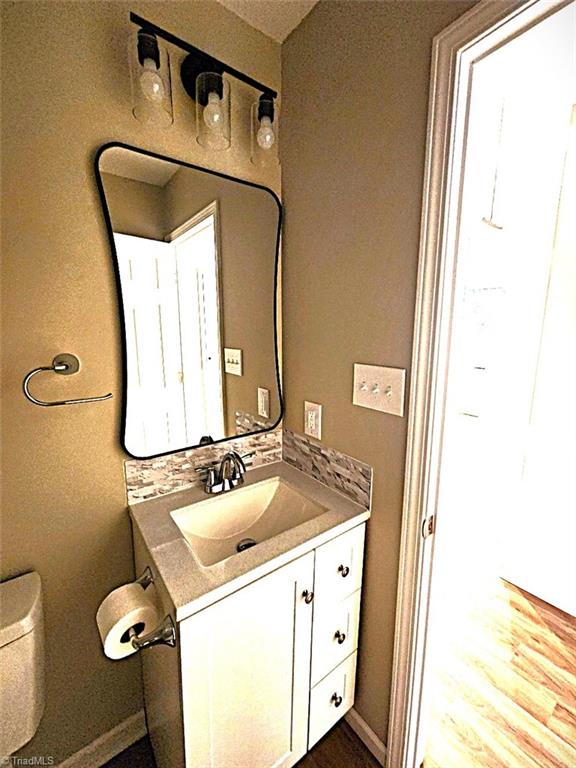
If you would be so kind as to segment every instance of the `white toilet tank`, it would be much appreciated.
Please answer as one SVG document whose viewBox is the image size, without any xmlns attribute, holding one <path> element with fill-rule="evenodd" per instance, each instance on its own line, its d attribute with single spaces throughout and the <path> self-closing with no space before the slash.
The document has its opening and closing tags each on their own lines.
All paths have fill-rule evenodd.
<svg viewBox="0 0 576 768">
<path fill-rule="evenodd" d="M 42 592 L 40 576 L 34 571 L 4 582 L 0 584 L 0 759 L 11 755 L 30 740 L 36 731 L 44 709 L 44 638 Z"/>
</svg>

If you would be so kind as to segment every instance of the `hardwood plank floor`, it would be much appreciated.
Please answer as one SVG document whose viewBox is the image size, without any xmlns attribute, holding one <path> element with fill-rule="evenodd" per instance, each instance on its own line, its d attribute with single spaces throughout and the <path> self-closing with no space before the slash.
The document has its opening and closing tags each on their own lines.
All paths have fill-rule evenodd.
<svg viewBox="0 0 576 768">
<path fill-rule="evenodd" d="M 431 685 L 431 710 L 424 768 L 576 768 L 576 619 L 503 580 L 493 578 L 466 608 L 459 607 L 457 620 L 451 624 L 436 653 Z"/>
<path fill-rule="evenodd" d="M 378 762 L 345 722 L 341 721 L 297 764 L 297 768 L 381 768 Z M 148 736 L 138 742 L 106 764 L 105 768 L 156 768 L 151 745 Z M 238 768 L 258 768 L 255 766 L 238 766 Z"/>
</svg>

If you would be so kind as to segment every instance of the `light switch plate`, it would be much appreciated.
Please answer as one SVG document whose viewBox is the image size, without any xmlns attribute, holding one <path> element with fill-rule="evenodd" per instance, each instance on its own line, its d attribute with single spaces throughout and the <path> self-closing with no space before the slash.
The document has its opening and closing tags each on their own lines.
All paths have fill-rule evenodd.
<svg viewBox="0 0 576 768">
<path fill-rule="evenodd" d="M 321 439 L 321 431 L 322 405 L 305 401 L 304 406 L 304 428 L 305 434 L 319 440 Z"/>
<path fill-rule="evenodd" d="M 225 373 L 241 376 L 243 375 L 242 370 L 242 349 L 224 348 L 225 369 Z"/>
<path fill-rule="evenodd" d="M 258 415 L 265 418 L 269 418 L 269 414 L 270 392 L 268 389 L 258 387 Z"/>
<path fill-rule="evenodd" d="M 364 407 L 400 416 L 404 416 L 405 369 L 391 368 L 381 366 L 354 364 L 353 404 Z"/>
</svg>

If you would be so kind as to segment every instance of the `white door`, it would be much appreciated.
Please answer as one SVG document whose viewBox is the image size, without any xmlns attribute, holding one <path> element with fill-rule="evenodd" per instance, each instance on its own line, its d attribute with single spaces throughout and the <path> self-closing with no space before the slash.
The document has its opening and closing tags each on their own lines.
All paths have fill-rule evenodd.
<svg viewBox="0 0 576 768">
<path fill-rule="evenodd" d="M 210 214 L 170 242 L 175 251 L 178 282 L 178 299 L 180 311 L 183 366 L 183 380 L 190 444 L 197 444 L 203 435 L 210 435 L 213 440 L 223 439 L 227 434 L 224 419 L 221 324 L 221 301 L 219 287 L 219 259 L 217 248 L 214 214 Z"/>
<path fill-rule="evenodd" d="M 180 626 L 180 637 L 186 764 L 195 768 L 290 768 L 306 753 L 310 686 L 310 657 L 312 604 L 307 604 L 302 596 L 303 590 L 313 590 L 314 554 L 309 553 L 182 622 Z"/>
<path fill-rule="evenodd" d="M 175 450 L 188 444 L 184 403 L 176 267 L 172 244 L 133 236 L 114 233 L 114 237 L 120 273 L 126 326 L 128 390 L 125 439 L 127 448 L 135 455 L 143 456 Z"/>
<path fill-rule="evenodd" d="M 570 175 L 567 159 L 570 119 L 575 96 L 574 59 L 575 3 L 551 14 L 553 3 L 510 4 L 505 24 L 494 6 L 468 13 L 468 20 L 444 32 L 434 48 L 435 76 L 430 124 L 433 138 L 427 182 L 411 409 L 412 435 L 408 453 L 402 559 L 407 579 L 401 570 L 389 756 L 390 765 L 417 768 L 424 759 L 427 677 L 434 651 L 430 630 L 430 610 L 437 625 L 450 618 L 450 610 L 471 586 L 461 575 L 488 569 L 564 609 L 571 611 L 566 586 L 576 581 L 574 494 L 574 357 L 576 346 L 574 315 L 574 250 L 568 258 L 566 226 L 573 231 L 574 217 L 562 221 L 559 215 L 573 195 L 566 183 Z M 422 539 L 423 521 L 436 514 L 436 536 Z M 453 104 L 449 98 L 448 71 L 454 72 Z M 450 558 L 452 569 L 441 581 L 444 558 Z M 434 577 L 430 593 L 432 550 Z"/>
</svg>

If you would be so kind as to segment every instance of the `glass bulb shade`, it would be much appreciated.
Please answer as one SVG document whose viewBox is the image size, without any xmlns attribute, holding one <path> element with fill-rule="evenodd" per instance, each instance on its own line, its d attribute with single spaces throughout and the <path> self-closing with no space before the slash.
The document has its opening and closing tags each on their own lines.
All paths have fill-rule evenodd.
<svg viewBox="0 0 576 768">
<path fill-rule="evenodd" d="M 173 122 L 173 112 L 169 60 L 167 50 L 154 35 L 142 31 L 130 34 L 128 46 L 131 80 L 132 104 L 132 113 L 139 122 L 161 128 L 169 127 Z M 144 50 L 147 55 L 141 55 Z"/>
<path fill-rule="evenodd" d="M 140 86 L 145 97 L 151 101 L 157 103 L 163 101 L 165 92 L 164 84 L 162 78 L 157 70 L 155 62 L 151 59 L 145 59 L 143 64 L 142 71 L 140 75 Z"/>
<path fill-rule="evenodd" d="M 270 150 L 275 141 L 275 134 L 272 125 L 272 120 L 268 117 L 263 117 L 260 122 L 260 127 L 257 132 L 257 142 L 260 147 L 265 150 Z"/>
<path fill-rule="evenodd" d="M 222 100 L 215 91 L 208 94 L 208 104 L 204 107 L 203 114 L 203 118 L 204 122 L 209 129 L 217 131 L 221 130 L 225 118 L 224 115 L 224 108 L 222 104 Z"/>
<path fill-rule="evenodd" d="M 260 99 L 252 104 L 251 111 L 251 162 L 255 165 L 262 167 L 269 166 L 274 166 L 278 164 L 278 107 L 275 101 Z"/>
<path fill-rule="evenodd" d="M 197 141 L 200 145 L 212 150 L 225 150 L 231 145 L 230 114 L 230 90 L 229 83 L 220 74 L 207 72 L 199 75 L 196 80 L 196 100 Z"/>
</svg>

